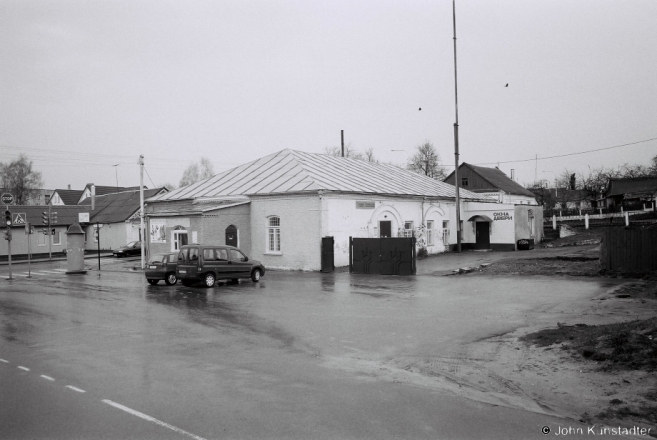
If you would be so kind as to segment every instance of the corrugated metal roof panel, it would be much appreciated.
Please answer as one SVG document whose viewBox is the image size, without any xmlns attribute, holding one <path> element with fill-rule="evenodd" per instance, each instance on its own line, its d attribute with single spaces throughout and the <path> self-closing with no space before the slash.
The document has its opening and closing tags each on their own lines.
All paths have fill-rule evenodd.
<svg viewBox="0 0 657 440">
<path fill-rule="evenodd" d="M 374 194 L 413 195 L 451 198 L 455 196 L 454 186 L 391 165 L 367 162 L 361 160 L 297 151 L 286 149 L 216 175 L 208 179 L 154 198 L 151 200 L 177 200 L 186 198 L 213 197 L 232 195 L 260 195 L 322 190 Z M 484 200 L 483 196 L 461 189 L 461 198 Z"/>
</svg>

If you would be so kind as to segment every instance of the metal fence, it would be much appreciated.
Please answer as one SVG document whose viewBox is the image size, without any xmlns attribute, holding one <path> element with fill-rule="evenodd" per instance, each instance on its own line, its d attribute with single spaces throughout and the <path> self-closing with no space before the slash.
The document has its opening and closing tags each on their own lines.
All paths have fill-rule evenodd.
<svg viewBox="0 0 657 440">
<path fill-rule="evenodd" d="M 600 261 L 603 269 L 622 273 L 645 273 L 657 270 L 657 229 L 653 228 L 614 228 L 612 229 L 607 229 L 604 233 L 600 254 Z"/>
</svg>

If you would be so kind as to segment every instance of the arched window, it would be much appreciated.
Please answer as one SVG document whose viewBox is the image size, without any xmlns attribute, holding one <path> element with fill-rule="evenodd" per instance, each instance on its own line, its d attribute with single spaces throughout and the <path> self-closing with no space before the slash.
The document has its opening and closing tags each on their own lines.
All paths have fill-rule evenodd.
<svg viewBox="0 0 657 440">
<path fill-rule="evenodd" d="M 281 253 L 280 236 L 280 218 L 276 216 L 268 217 L 267 234 L 267 252 L 277 253 Z"/>
</svg>

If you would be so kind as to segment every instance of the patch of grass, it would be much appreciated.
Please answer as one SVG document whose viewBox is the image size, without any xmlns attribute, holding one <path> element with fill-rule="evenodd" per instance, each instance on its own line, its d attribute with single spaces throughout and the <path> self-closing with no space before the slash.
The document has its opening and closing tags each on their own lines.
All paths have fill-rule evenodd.
<svg viewBox="0 0 657 440">
<path fill-rule="evenodd" d="M 548 329 L 526 335 L 520 339 L 527 343 L 545 347 L 555 344 L 562 344 L 562 347 L 580 355 L 584 358 L 601 363 L 600 368 L 605 371 L 620 370 L 636 370 L 657 371 L 657 317 L 652 319 L 597 326 L 588 326 L 581 323 L 571 327 L 559 324 L 557 329 Z"/>
<path fill-rule="evenodd" d="M 606 410 L 598 414 L 598 417 L 602 419 L 607 419 L 616 420 L 629 418 L 644 421 L 648 421 L 652 423 L 657 423 L 657 405 L 643 404 L 645 405 L 631 406 L 627 405 L 610 407 Z"/>
</svg>

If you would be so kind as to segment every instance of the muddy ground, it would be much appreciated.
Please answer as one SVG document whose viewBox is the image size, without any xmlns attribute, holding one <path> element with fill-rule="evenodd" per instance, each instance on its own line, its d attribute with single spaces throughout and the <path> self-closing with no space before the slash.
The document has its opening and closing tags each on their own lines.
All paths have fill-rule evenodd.
<svg viewBox="0 0 657 440">
<path fill-rule="evenodd" d="M 494 374 L 513 379 L 513 383 L 538 402 L 547 410 L 588 423 L 616 426 L 642 426 L 652 428 L 651 435 L 657 437 L 657 273 L 630 277 L 602 272 L 599 263 L 599 244 L 577 246 L 578 242 L 590 243 L 596 238 L 594 233 L 584 237 L 571 237 L 554 241 L 551 248 L 537 247 L 535 250 L 495 256 L 491 254 L 490 263 L 467 268 L 456 276 L 561 276 L 594 278 L 603 284 L 606 290 L 595 298 L 570 304 L 570 313 L 561 317 L 546 310 L 544 322 L 537 322 L 535 326 L 475 343 L 467 347 L 468 357 L 482 359 L 479 363 Z M 495 346 L 497 356 L 486 355 Z"/>
</svg>

